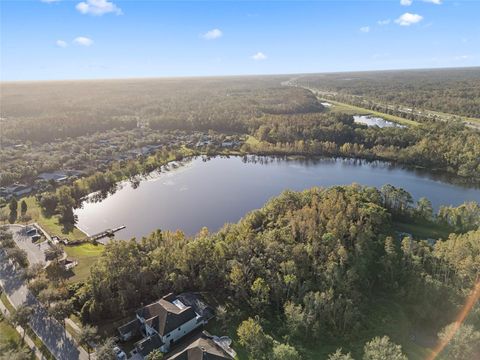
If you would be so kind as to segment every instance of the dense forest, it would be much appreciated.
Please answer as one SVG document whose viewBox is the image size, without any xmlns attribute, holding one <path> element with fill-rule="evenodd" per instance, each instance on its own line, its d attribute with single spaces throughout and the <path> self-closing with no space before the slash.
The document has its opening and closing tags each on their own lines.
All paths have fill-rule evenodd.
<svg viewBox="0 0 480 360">
<path fill-rule="evenodd" d="M 357 72 L 306 75 L 296 78 L 296 83 L 334 93 L 339 96 L 344 95 L 356 96 L 369 100 L 375 100 L 384 104 L 391 104 L 402 105 L 412 109 L 424 109 L 471 117 L 480 118 L 480 73 L 479 68 L 460 68 L 456 69 L 403 70 L 393 71 Z"/>
<path fill-rule="evenodd" d="M 108 318 L 127 315 L 143 302 L 157 298 L 166 292 L 199 291 L 219 302 L 225 326 L 241 323 L 238 332 L 239 339 L 252 359 L 267 359 L 272 349 L 268 341 L 261 346 L 242 334 L 246 327 L 254 327 L 269 339 L 287 340 L 289 346 L 297 348 L 304 358 L 309 358 L 308 349 L 315 348 L 315 343 L 343 343 L 345 349 L 356 352 L 349 347 L 347 339 L 356 339 L 368 330 L 368 313 L 381 299 L 401 307 L 408 315 L 413 329 L 440 329 L 454 320 L 456 313 L 478 279 L 480 211 L 476 205 L 465 218 L 473 219 L 473 223 L 463 229 L 465 233 L 451 234 L 448 239 L 438 240 L 434 245 L 408 237 L 402 238 L 392 230 L 392 220 L 400 218 L 407 219 L 422 218 L 426 221 L 434 221 L 426 200 L 413 204 L 408 192 L 389 186 L 379 189 L 353 185 L 325 189 L 315 188 L 301 192 L 288 191 L 270 201 L 262 208 L 248 214 L 237 224 L 227 225 L 217 233 L 210 234 L 206 228 L 193 238 L 188 238 L 181 232 L 155 232 L 140 241 L 109 242 L 97 264 L 92 267 L 90 277 L 85 285 L 75 288 L 73 295 L 75 306 L 86 322 L 97 322 Z M 480 309 L 477 304 L 467 320 L 467 324 L 479 325 Z M 445 216 L 435 221 L 447 221 Z"/>
<path fill-rule="evenodd" d="M 49 142 L 58 139 L 72 138 L 87 134 L 118 128 L 130 129 L 137 126 L 137 121 L 143 121 L 151 124 L 152 129 L 214 130 L 223 131 L 246 131 L 246 125 L 249 120 L 270 113 L 298 113 L 321 110 L 322 107 L 311 93 L 305 90 L 279 86 L 281 82 L 289 77 L 260 77 L 128 80 L 82 81 L 39 83 L 1 83 L 2 99 L 2 142 L 8 143 L 14 141 Z"/>
</svg>

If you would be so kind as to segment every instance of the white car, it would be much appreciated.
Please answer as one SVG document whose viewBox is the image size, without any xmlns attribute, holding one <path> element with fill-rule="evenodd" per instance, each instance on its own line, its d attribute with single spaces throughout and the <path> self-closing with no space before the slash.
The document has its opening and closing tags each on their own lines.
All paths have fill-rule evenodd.
<svg viewBox="0 0 480 360">
<path fill-rule="evenodd" d="M 120 360 L 126 360 L 127 358 L 127 357 L 126 353 L 117 346 L 116 345 L 113 349 L 113 350 L 115 354 L 117 359 Z"/>
</svg>

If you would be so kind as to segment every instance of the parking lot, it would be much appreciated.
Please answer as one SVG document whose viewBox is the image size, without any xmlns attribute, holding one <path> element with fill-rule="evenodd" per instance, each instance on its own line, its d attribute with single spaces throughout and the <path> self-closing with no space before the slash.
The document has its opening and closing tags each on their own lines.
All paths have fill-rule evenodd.
<svg viewBox="0 0 480 360">
<path fill-rule="evenodd" d="M 20 248 L 26 251 L 28 259 L 30 264 L 39 263 L 45 263 L 45 250 L 49 248 L 50 246 L 46 240 L 40 243 L 36 243 L 32 241 L 32 237 L 26 234 L 26 227 L 20 226 L 10 226 L 13 236 L 14 240 L 18 246 Z"/>
</svg>

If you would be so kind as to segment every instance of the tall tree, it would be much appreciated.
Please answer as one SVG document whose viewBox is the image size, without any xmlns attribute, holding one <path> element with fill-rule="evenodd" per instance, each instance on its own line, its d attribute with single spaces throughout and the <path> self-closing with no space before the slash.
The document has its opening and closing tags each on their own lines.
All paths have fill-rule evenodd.
<svg viewBox="0 0 480 360">
<path fill-rule="evenodd" d="M 342 349 L 340 348 L 341 349 L 337 349 L 335 353 L 333 353 L 328 356 L 328 360 L 354 360 L 350 353 L 343 353 Z"/>
<path fill-rule="evenodd" d="M 10 202 L 9 205 L 10 214 L 9 215 L 9 221 L 10 223 L 14 223 L 16 220 L 18 215 L 17 211 L 18 207 L 18 203 L 15 197 L 13 197 Z"/>
<path fill-rule="evenodd" d="M 474 359 L 476 355 L 480 354 L 480 331 L 477 331 L 472 325 L 468 325 L 456 323 L 452 323 L 444 328 L 442 330 L 438 335 L 439 339 L 448 343 L 442 353 L 445 358 L 451 360 L 459 360 Z"/>
<path fill-rule="evenodd" d="M 87 324 L 83 326 L 78 339 L 79 344 L 87 349 L 89 360 L 91 356 L 92 344 L 98 339 L 97 328 Z"/>
<path fill-rule="evenodd" d="M 67 300 L 60 300 L 55 303 L 48 308 L 48 311 L 49 315 L 56 319 L 56 320 L 64 325 L 65 319 L 71 315 L 73 311 L 73 307 L 71 302 Z"/>
<path fill-rule="evenodd" d="M 408 360 L 407 356 L 402 353 L 401 346 L 393 343 L 387 335 L 382 337 L 375 337 L 370 341 L 366 343 L 364 347 L 364 351 L 363 360 L 383 360 L 387 359 L 392 360 Z"/>
<path fill-rule="evenodd" d="M 266 359 L 271 350 L 272 344 L 272 340 L 269 336 L 264 333 L 263 329 L 257 319 L 249 318 L 241 323 L 237 330 L 237 334 L 239 338 L 239 343 L 248 351 L 250 359 Z"/>
<path fill-rule="evenodd" d="M 292 346 L 288 344 L 287 344 L 278 343 L 273 346 L 272 355 L 273 360 L 301 360 L 301 357 L 297 350 Z"/>
<path fill-rule="evenodd" d="M 22 200 L 21 205 L 20 211 L 21 209 L 21 214 L 23 217 L 27 213 L 28 207 L 26 202 L 24 201 L 26 200 Z"/>
<path fill-rule="evenodd" d="M 11 319 L 12 323 L 23 328 L 25 331 L 23 332 L 22 339 L 22 343 L 23 343 L 26 331 L 26 329 L 29 323 L 33 313 L 33 308 L 29 306 L 25 305 L 21 305 L 15 309 L 11 315 Z"/>
<path fill-rule="evenodd" d="M 111 338 L 107 338 L 103 343 L 98 346 L 97 347 L 95 352 L 96 358 L 96 359 L 109 360 L 117 360 L 116 355 L 113 349 L 115 345 L 115 341 Z"/>
</svg>

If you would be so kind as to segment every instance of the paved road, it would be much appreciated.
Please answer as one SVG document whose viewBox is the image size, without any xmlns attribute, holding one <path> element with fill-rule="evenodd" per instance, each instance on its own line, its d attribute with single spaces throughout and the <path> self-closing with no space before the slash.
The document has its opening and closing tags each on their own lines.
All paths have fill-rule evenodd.
<svg viewBox="0 0 480 360">
<path fill-rule="evenodd" d="M 88 359 L 88 355 L 84 349 L 76 345 L 67 333 L 64 327 L 55 320 L 49 317 L 46 311 L 36 299 L 28 290 L 21 277 L 20 270 L 16 270 L 6 259 L 2 251 L 0 254 L 0 282 L 5 290 L 13 305 L 17 307 L 23 304 L 27 304 L 34 307 L 35 309 L 30 325 L 39 338 L 41 338 L 43 342 L 55 357 L 60 360 L 67 360 Z M 11 230 L 16 231 L 15 227 Z"/>
<path fill-rule="evenodd" d="M 31 237 L 26 234 L 26 227 L 19 225 L 10 225 L 10 230 L 13 235 L 13 239 L 19 247 L 27 252 L 27 256 L 30 264 L 31 265 L 35 263 L 40 263 L 44 264 L 46 262 L 45 257 L 45 250 L 49 248 L 50 246 L 47 241 L 45 241 L 39 244 L 32 242 Z"/>
</svg>

